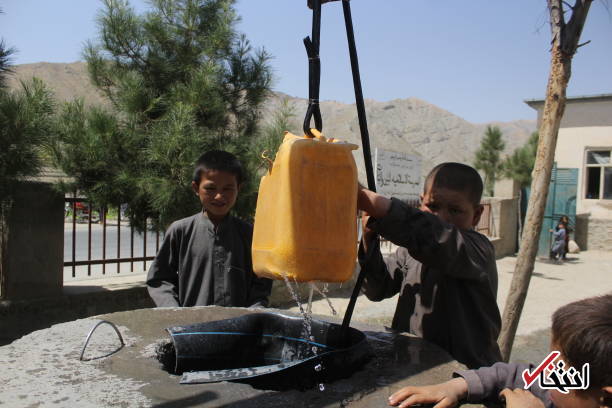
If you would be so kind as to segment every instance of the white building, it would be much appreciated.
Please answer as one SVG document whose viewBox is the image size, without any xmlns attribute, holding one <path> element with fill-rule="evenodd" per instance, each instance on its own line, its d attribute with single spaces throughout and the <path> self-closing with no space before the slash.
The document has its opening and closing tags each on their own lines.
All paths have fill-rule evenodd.
<svg viewBox="0 0 612 408">
<path fill-rule="evenodd" d="M 578 168 L 578 178 L 576 204 L 576 240 L 582 248 L 612 250 L 612 94 L 601 95 L 585 96 L 568 98 L 563 118 L 560 127 L 555 154 L 555 161 L 558 168 Z M 526 100 L 526 104 L 538 111 L 538 125 L 540 123 L 544 100 Z"/>
</svg>

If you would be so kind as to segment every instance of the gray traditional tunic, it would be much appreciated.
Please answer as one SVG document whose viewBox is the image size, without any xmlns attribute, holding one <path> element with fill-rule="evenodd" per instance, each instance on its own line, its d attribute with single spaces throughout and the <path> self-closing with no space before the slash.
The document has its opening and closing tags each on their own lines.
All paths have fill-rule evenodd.
<svg viewBox="0 0 612 408">
<path fill-rule="evenodd" d="M 393 198 L 388 214 L 377 220 L 371 217 L 368 226 L 385 238 L 400 246 L 396 252 L 384 259 L 377 243 L 372 245 L 367 257 L 361 246 L 359 253 L 359 260 L 362 268 L 366 269 L 364 291 L 369 300 L 378 301 L 400 294 L 392 324 L 393 329 L 412 333 L 436 344 L 449 352 L 455 359 L 471 368 L 489 365 L 502 359 L 496 342 L 501 326 L 501 319 L 496 301 L 497 285 L 497 273 L 493 247 L 487 237 L 473 230 L 464 231 L 444 222 L 436 216 L 411 207 Z"/>
<path fill-rule="evenodd" d="M 500 402 L 498 395 L 504 388 L 514 389 L 518 388 L 523 389 L 525 384 L 521 374 L 526 368 L 533 372 L 534 366 L 529 364 L 505 363 L 497 363 L 490 367 L 485 367 L 475 370 L 464 370 L 454 373 L 454 376 L 459 376 L 464 378 L 468 385 L 468 394 L 465 402 L 474 403 L 482 402 L 491 403 Z M 538 380 L 530 386 L 529 391 L 542 401 L 546 408 L 555 408 L 550 398 L 550 391 L 540 388 Z"/>
<path fill-rule="evenodd" d="M 148 272 L 147 281 L 149 294 L 158 307 L 215 305 L 244 307 L 255 306 L 267 306 L 272 283 L 270 279 L 258 278 L 252 271 L 251 247 L 253 226 L 230 215 L 225 217 L 216 230 L 209 218 L 202 212 L 192 216 L 176 221 L 167 229 L 163 242 L 155 259 Z"/>
</svg>

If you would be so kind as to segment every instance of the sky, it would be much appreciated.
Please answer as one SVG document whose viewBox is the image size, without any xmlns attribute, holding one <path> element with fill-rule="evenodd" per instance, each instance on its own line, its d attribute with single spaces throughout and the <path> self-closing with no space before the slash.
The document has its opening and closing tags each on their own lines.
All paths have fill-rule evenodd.
<svg viewBox="0 0 612 408">
<path fill-rule="evenodd" d="M 351 0 L 351 4 L 364 98 L 381 101 L 415 97 L 436 105 L 471 122 L 478 123 L 536 118 L 536 112 L 525 104 L 524 99 L 544 99 L 550 64 L 550 32 L 546 0 L 453 0 Z M 87 40 L 96 41 L 98 30 L 96 18 L 103 2 L 96 0 L 0 0 L 0 36 L 6 44 L 19 50 L 12 60 L 16 64 L 43 62 L 71 62 L 82 60 L 82 49 Z M 312 13 L 304 0 L 237 0 L 235 7 L 240 19 L 237 30 L 246 34 L 254 47 L 263 47 L 274 57 L 271 62 L 275 75 L 274 90 L 298 97 L 308 97 L 308 64 L 302 39 L 311 33 Z M 612 3 L 596 0 L 592 4 L 581 39 L 590 43 L 580 48 L 574 59 L 568 97 L 612 93 Z M 341 3 L 337 1 L 323 5 L 320 54 L 322 67 L 320 99 L 354 103 L 354 93 Z M 144 12 L 149 6 L 145 0 L 129 0 L 137 12 Z"/>
</svg>

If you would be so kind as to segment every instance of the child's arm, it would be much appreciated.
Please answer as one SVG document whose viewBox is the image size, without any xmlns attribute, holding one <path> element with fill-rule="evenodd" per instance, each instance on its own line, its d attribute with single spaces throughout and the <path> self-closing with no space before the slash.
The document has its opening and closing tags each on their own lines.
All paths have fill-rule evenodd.
<svg viewBox="0 0 612 408">
<path fill-rule="evenodd" d="M 389 398 L 389 405 L 394 406 L 398 406 L 401 408 L 417 405 L 430 404 L 436 404 L 435 408 L 448 408 L 457 406 L 460 401 L 466 398 L 468 391 L 468 387 L 467 383 L 464 379 L 459 377 L 448 381 L 444 383 L 428 386 L 413 386 L 405 387 L 391 395 Z"/>
<path fill-rule="evenodd" d="M 368 224 L 369 227 L 395 244 L 406 248 L 412 257 L 425 265 L 434 267 L 439 270 L 457 278 L 472 279 L 488 279 L 488 271 L 494 264 L 494 251 L 491 243 L 487 238 L 473 231 L 462 231 L 450 224 L 445 223 L 441 219 L 434 215 L 409 206 L 397 199 L 389 199 L 365 189 L 360 189 L 358 196 L 358 208 L 367 211 L 372 217 Z"/>
<path fill-rule="evenodd" d="M 379 215 L 388 210 L 386 207 L 386 198 L 372 193 L 371 195 L 365 194 L 360 194 L 357 199 L 362 201 L 357 205 L 365 211 L 362 214 L 362 237 L 359 248 L 358 258 L 361 269 L 366 271 L 363 286 L 363 291 L 370 301 L 380 301 L 393 296 L 399 292 L 404 278 L 404 272 L 401 267 L 406 264 L 405 259 L 405 249 L 399 247 L 394 254 L 388 255 L 385 260 L 380 251 L 380 242 L 376 233 L 370 229 L 365 227 L 371 215 L 364 209 L 371 211 L 375 214 Z M 371 192 L 360 187 L 361 191 Z M 382 207 L 378 211 L 376 206 Z"/>
<path fill-rule="evenodd" d="M 552 407 L 546 391 L 534 384 L 529 391 L 523 391 L 522 373 L 524 369 L 532 368 L 526 364 L 517 364 L 497 363 L 490 367 L 483 367 L 477 370 L 463 370 L 455 373 L 456 378 L 441 384 L 430 386 L 406 387 L 394 393 L 389 399 L 389 404 L 393 406 L 408 407 L 417 404 L 436 404 L 435 408 L 444 408 L 456 406 L 459 401 L 474 403 L 484 402 L 491 403 L 498 403 L 505 397 L 507 407 L 521 408 L 526 407 Z"/>
<path fill-rule="evenodd" d="M 497 402 L 501 401 L 500 395 L 504 389 L 512 390 L 519 389 L 523 389 L 525 384 L 522 375 L 523 372 L 526 368 L 533 372 L 533 366 L 528 364 L 508 363 L 496 363 L 489 367 L 482 367 L 476 370 L 461 370 L 454 374 L 461 377 L 468 383 L 468 390 L 467 401 L 471 402 L 492 401 Z M 552 406 L 547 390 L 540 388 L 537 383 L 533 383 L 528 391 L 540 400 L 545 402 L 545 406 Z M 514 405 L 516 407 L 523 405 Z"/>
<path fill-rule="evenodd" d="M 403 254 L 406 249 L 400 248 L 393 254 L 388 255 L 385 260 L 381 254 L 378 240 L 371 241 L 366 255 L 364 240 L 367 238 L 363 237 L 359 250 L 359 259 L 360 267 L 366 271 L 363 286 L 363 290 L 369 300 L 378 301 L 392 297 L 400 291 L 404 276 L 402 266 L 405 265 Z"/>
<path fill-rule="evenodd" d="M 154 261 L 148 271 L 146 283 L 149 294 L 157 307 L 179 307 L 178 286 L 178 250 L 173 250 L 176 246 L 176 242 L 175 231 L 172 225 L 165 234 L 165 235 L 162 243 Z"/>
</svg>

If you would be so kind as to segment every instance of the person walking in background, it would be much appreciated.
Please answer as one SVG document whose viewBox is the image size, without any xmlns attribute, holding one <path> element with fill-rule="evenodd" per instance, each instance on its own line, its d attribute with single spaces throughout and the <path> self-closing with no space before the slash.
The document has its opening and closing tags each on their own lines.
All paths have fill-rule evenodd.
<svg viewBox="0 0 612 408">
<path fill-rule="evenodd" d="M 570 221 L 568 216 L 567 215 L 563 215 L 560 219 L 559 223 L 563 223 L 565 230 L 565 247 L 562 259 L 565 260 L 566 258 L 567 253 L 569 253 L 569 246 L 570 234 L 573 230 L 570 227 Z"/>
<path fill-rule="evenodd" d="M 555 230 L 550 230 L 553 234 L 553 243 L 551 251 L 552 257 L 555 261 L 562 262 L 564 258 L 565 260 L 566 242 L 567 233 L 566 231 L 565 224 L 562 222 L 560 220 Z"/>
</svg>

